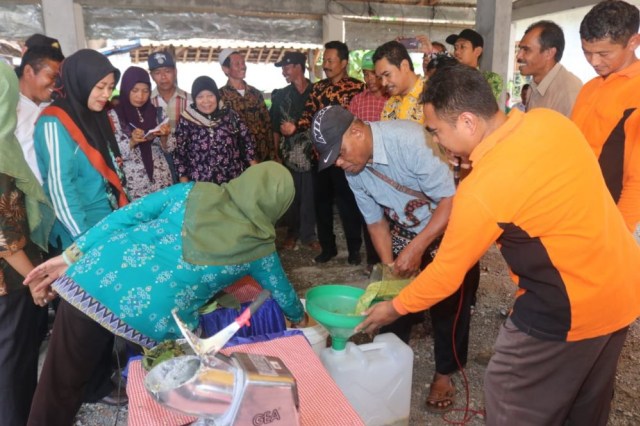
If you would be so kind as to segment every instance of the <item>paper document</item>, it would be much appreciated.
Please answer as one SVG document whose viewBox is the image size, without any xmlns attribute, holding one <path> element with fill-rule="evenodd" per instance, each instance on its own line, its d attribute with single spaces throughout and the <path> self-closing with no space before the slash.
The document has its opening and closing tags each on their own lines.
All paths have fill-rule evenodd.
<svg viewBox="0 0 640 426">
<path fill-rule="evenodd" d="M 169 119 L 167 116 L 162 122 L 152 129 L 151 129 L 145 133 L 144 138 L 146 139 L 150 137 L 150 136 L 154 136 L 153 134 L 160 131 L 160 127 L 165 124 L 167 124 L 169 123 Z"/>
</svg>

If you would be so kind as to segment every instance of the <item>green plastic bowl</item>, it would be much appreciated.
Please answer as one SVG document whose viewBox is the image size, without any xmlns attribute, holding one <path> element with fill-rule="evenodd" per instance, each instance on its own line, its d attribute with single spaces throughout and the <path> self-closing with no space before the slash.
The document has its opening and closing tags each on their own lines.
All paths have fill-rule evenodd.
<svg viewBox="0 0 640 426">
<path fill-rule="evenodd" d="M 306 293 L 306 307 L 308 314 L 327 329 L 332 338 L 332 346 L 334 350 L 344 350 L 348 339 L 354 334 L 354 329 L 358 325 L 365 319 L 365 315 L 356 315 L 355 308 L 359 297 L 366 291 L 360 288 L 343 285 L 321 285 L 310 289 Z"/>
</svg>

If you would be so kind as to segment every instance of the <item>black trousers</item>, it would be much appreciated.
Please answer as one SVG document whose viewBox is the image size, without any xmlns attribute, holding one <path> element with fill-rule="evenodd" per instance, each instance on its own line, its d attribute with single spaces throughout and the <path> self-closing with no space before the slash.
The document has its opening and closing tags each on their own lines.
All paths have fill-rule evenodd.
<svg viewBox="0 0 640 426">
<path fill-rule="evenodd" d="M 56 314 L 56 318 L 45 361 L 31 407 L 28 425 L 51 426 L 49 425 L 63 426 L 72 425 L 75 417 L 83 401 L 83 396 L 96 371 L 100 370 L 105 362 L 102 354 L 111 352 L 113 344 L 113 334 L 64 300 L 61 300 Z"/>
<path fill-rule="evenodd" d="M 480 272 L 479 263 L 476 263 L 467 273 L 460 288 L 453 294 L 430 308 L 431 321 L 434 332 L 434 349 L 436 372 L 443 374 L 451 374 L 458 370 L 457 359 L 461 366 L 465 366 L 467 361 L 470 324 L 471 317 L 470 309 L 477 287 Z M 473 277 L 478 276 L 478 281 Z M 453 335 L 455 330 L 455 340 Z"/>
<path fill-rule="evenodd" d="M 300 243 L 307 244 L 317 241 L 316 230 L 315 190 L 315 181 L 316 175 L 315 171 L 297 172 L 289 169 L 293 178 L 295 190 L 294 200 L 285 215 L 285 222 L 288 228 L 287 237 L 296 240 L 300 239 Z"/>
<path fill-rule="evenodd" d="M 0 297 L 0 424 L 8 426 L 22 426 L 26 424 L 37 381 L 37 369 L 39 350 L 41 339 L 38 329 L 41 317 L 46 316 L 46 311 L 34 304 L 29 289 L 25 287 Z"/>
<path fill-rule="evenodd" d="M 335 199 L 344 230 L 349 253 L 359 253 L 362 243 L 362 233 L 361 229 L 363 222 L 361 214 L 357 206 L 353 193 L 350 189 L 343 170 L 335 166 L 330 167 L 317 173 L 316 196 L 316 215 L 318 238 L 323 252 L 336 251 L 335 235 L 333 228 L 333 203 Z"/>
</svg>

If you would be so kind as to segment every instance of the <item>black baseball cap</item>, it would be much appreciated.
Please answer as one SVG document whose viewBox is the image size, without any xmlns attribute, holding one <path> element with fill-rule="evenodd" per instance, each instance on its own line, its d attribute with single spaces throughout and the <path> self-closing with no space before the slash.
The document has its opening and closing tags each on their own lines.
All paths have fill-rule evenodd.
<svg viewBox="0 0 640 426">
<path fill-rule="evenodd" d="M 304 66 L 306 62 L 306 55 L 300 52 L 294 51 L 287 51 L 284 55 L 281 61 L 275 63 L 275 67 L 282 67 L 286 65 L 293 64 L 298 64 Z"/>
<path fill-rule="evenodd" d="M 156 52 L 150 54 L 148 58 L 148 67 L 150 71 L 152 71 L 158 68 L 165 67 L 175 68 L 176 67 L 174 58 L 169 51 L 164 50 Z"/>
<path fill-rule="evenodd" d="M 61 47 L 57 39 L 41 34 L 37 33 L 31 36 L 25 41 L 25 45 L 27 49 L 32 48 L 37 46 L 41 46 L 48 47 L 61 51 Z"/>
<path fill-rule="evenodd" d="M 446 40 L 447 43 L 453 45 L 460 39 L 468 40 L 472 44 L 474 48 L 477 47 L 484 47 L 484 40 L 482 36 L 477 32 L 471 29 L 464 29 L 458 34 L 452 34 L 447 37 Z"/>
<path fill-rule="evenodd" d="M 340 153 L 343 135 L 350 126 L 356 117 L 345 109 L 337 105 L 331 105 L 322 109 L 315 114 L 312 121 L 311 132 L 311 136 L 319 156 L 318 170 L 320 171 L 334 164 Z"/>
</svg>

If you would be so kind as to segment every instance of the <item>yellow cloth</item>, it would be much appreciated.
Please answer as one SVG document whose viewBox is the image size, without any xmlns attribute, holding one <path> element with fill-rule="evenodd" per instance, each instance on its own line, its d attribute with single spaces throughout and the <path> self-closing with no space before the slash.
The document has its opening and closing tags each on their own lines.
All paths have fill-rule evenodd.
<svg viewBox="0 0 640 426">
<path fill-rule="evenodd" d="M 366 289 L 364 294 L 360 297 L 356 305 L 355 313 L 359 314 L 366 310 L 375 299 L 389 300 L 398 295 L 403 288 L 411 282 L 414 278 L 398 279 L 393 273 L 391 267 L 383 264 L 376 264 L 372 272 L 371 276 L 374 281 L 369 284 Z"/>
</svg>

